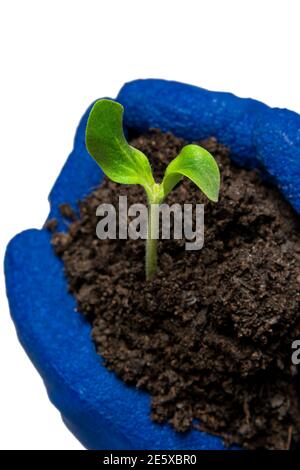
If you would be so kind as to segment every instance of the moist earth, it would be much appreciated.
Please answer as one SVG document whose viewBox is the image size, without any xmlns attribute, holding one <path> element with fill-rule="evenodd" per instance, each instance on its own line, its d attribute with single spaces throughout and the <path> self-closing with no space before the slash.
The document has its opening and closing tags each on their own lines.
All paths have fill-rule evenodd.
<svg viewBox="0 0 300 470">
<path fill-rule="evenodd" d="M 205 240 L 203 250 L 185 251 L 185 240 L 162 240 L 158 242 L 159 266 L 155 279 L 146 283 L 144 271 L 144 240 L 99 240 L 96 235 L 96 207 L 105 202 L 117 205 L 120 194 L 128 196 L 128 203 L 146 203 L 143 187 L 135 185 L 118 185 L 106 179 L 85 199 L 79 202 L 79 215 L 65 203 L 60 209 L 67 222 L 66 233 L 57 233 L 55 221 L 48 221 L 47 227 L 53 231 L 52 244 L 57 254 L 62 258 L 69 287 L 76 299 L 78 311 L 92 324 L 92 339 L 106 366 L 128 384 L 148 391 L 152 398 L 151 417 L 157 423 L 169 423 L 180 433 L 196 428 L 221 436 L 227 445 L 236 444 L 249 449 L 289 449 L 300 443 L 299 381 L 296 366 L 292 364 L 292 342 L 300 336 L 300 258 L 299 219 L 277 189 L 262 181 L 257 172 L 236 167 L 229 158 L 229 150 L 212 138 L 199 143 L 212 153 L 219 164 L 222 179 L 219 203 L 209 202 L 192 182 L 185 178 L 167 198 L 166 203 L 205 203 Z M 168 133 L 152 130 L 146 134 L 131 139 L 131 144 L 149 156 L 156 179 L 160 180 L 167 165 L 187 142 Z"/>
</svg>

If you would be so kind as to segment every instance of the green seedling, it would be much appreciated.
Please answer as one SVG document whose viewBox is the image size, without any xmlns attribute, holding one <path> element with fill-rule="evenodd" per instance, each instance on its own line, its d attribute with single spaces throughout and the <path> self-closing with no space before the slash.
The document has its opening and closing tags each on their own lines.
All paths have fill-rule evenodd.
<svg viewBox="0 0 300 470">
<path fill-rule="evenodd" d="M 178 155 L 167 167 L 161 183 L 155 183 L 148 158 L 140 151 L 129 145 L 124 136 L 122 123 L 123 117 L 123 105 L 111 100 L 103 99 L 95 103 L 89 115 L 86 131 L 86 146 L 89 153 L 96 161 L 108 178 L 117 183 L 126 184 L 138 184 L 144 187 L 147 195 L 148 205 L 148 225 L 146 245 L 146 277 L 149 281 L 153 276 L 157 267 L 157 239 L 155 238 L 158 207 L 182 178 L 187 176 L 212 201 L 217 202 L 220 184 L 220 174 L 216 161 L 208 151 L 197 145 L 192 144 L 184 146 Z"/>
</svg>

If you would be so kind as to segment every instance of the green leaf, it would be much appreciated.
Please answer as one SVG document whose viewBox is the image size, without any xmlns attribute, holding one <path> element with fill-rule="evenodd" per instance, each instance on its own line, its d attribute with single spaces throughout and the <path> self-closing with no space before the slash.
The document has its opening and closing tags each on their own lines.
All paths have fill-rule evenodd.
<svg viewBox="0 0 300 470">
<path fill-rule="evenodd" d="M 86 131 L 86 146 L 88 151 L 108 177 L 115 182 L 126 184 L 139 184 L 145 187 L 146 191 L 154 184 L 151 168 L 147 157 L 140 151 L 134 148 L 128 144 L 124 136 L 122 123 L 123 117 L 123 109 L 122 105 L 112 100 L 102 99 L 95 103 L 90 113 L 87 124 Z"/>
<path fill-rule="evenodd" d="M 167 167 L 164 178 L 162 182 L 165 196 L 169 193 L 180 180 L 182 176 L 186 176 L 197 185 L 202 192 L 212 201 L 217 203 L 220 185 L 220 174 L 218 166 L 215 160 L 211 154 L 200 146 L 191 144 L 191 145 L 184 146 L 179 154 Z"/>
</svg>

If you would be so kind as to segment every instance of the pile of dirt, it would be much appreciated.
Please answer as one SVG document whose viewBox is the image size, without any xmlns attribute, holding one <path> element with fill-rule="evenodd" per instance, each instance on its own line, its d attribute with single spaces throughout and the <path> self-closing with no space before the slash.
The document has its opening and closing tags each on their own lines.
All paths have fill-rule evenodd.
<svg viewBox="0 0 300 470">
<path fill-rule="evenodd" d="M 238 168 L 231 163 L 228 150 L 212 138 L 200 143 L 213 154 L 218 162 L 222 177 L 220 200 L 217 204 L 209 202 L 189 180 L 184 179 L 167 199 L 168 203 L 205 203 L 205 245 L 201 251 L 185 251 L 184 240 L 159 240 L 159 268 L 154 281 L 146 282 L 144 272 L 144 240 L 99 240 L 96 235 L 96 207 L 103 202 L 118 204 L 119 195 L 128 195 L 128 203 L 146 202 L 143 187 L 118 185 L 106 179 L 93 193 L 80 203 L 80 217 L 75 220 L 72 210 L 66 205 L 61 210 L 71 220 L 66 233 L 53 233 L 52 242 L 57 254 L 62 258 L 70 290 L 76 298 L 79 310 L 92 323 L 92 337 L 97 351 L 105 360 L 106 366 L 126 382 L 148 391 L 152 398 L 152 419 L 159 423 L 170 422 L 177 431 L 184 432 L 194 427 L 222 436 L 227 444 L 236 443 L 247 448 L 288 449 L 300 442 L 299 391 L 297 387 L 297 368 L 291 363 L 292 341 L 300 336 L 300 254 L 299 219 L 276 189 L 262 182 L 256 172 Z M 169 134 L 155 130 L 131 140 L 131 144 L 141 150 L 149 157 L 157 179 L 161 178 L 167 164 L 175 157 L 186 142 Z"/>
</svg>

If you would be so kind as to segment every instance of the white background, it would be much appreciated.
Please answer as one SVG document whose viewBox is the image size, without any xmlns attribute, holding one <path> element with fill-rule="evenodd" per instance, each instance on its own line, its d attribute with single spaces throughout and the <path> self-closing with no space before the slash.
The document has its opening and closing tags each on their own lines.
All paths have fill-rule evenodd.
<svg viewBox="0 0 300 470">
<path fill-rule="evenodd" d="M 72 147 L 74 133 L 80 117 L 92 100 L 105 95 L 114 97 L 124 82 L 138 78 L 167 78 L 190 83 L 214 90 L 231 91 L 240 96 L 257 98 L 273 106 L 286 107 L 300 112 L 300 72 L 299 68 L 300 24 L 300 4 L 298 0 L 194 0 L 119 0 L 69 0 L 9 0 L 1 2 L 0 25 L 1 68 L 0 73 L 0 129 L 1 253 L 9 240 L 15 233 L 27 228 L 41 226 L 48 212 L 47 194 Z M 0 390 L 0 449 L 80 449 L 81 445 L 64 426 L 56 409 L 50 404 L 41 380 L 18 343 L 8 311 L 1 271 L 0 346 L 1 385 Z"/>
</svg>

